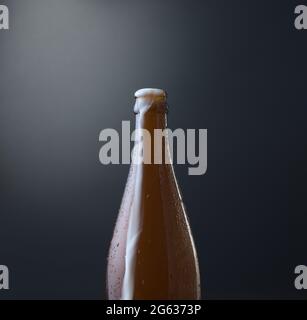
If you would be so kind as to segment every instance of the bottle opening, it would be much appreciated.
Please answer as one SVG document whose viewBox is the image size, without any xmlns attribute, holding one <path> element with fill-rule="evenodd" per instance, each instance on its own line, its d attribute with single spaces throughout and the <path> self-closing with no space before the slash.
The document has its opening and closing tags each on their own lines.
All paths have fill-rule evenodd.
<svg viewBox="0 0 307 320">
<path fill-rule="evenodd" d="M 144 89 L 140 89 L 135 92 L 135 98 L 145 97 L 158 98 L 166 98 L 167 96 L 166 92 L 164 90 L 155 88 L 142 88 Z"/>
<path fill-rule="evenodd" d="M 154 112 L 163 113 L 167 112 L 167 105 L 166 101 L 167 95 L 165 91 L 161 89 L 149 88 L 145 88 L 139 90 L 135 92 L 135 96 L 136 100 L 134 108 L 134 112 L 137 113 L 142 112 L 144 113 L 148 111 Z"/>
</svg>

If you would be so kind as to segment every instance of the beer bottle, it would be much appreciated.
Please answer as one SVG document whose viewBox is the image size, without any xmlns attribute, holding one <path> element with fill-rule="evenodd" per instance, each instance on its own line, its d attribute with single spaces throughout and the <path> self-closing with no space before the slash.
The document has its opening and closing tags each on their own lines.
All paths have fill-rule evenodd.
<svg viewBox="0 0 307 320">
<path fill-rule="evenodd" d="M 133 161 L 131 165 L 126 186 L 109 251 L 107 274 L 107 291 L 108 299 L 113 300 L 123 299 L 128 300 L 151 300 L 200 299 L 200 283 L 198 261 L 192 236 L 181 195 L 178 187 L 171 160 L 168 138 L 166 134 L 161 145 L 162 161 Z M 159 89 L 140 89 L 135 94 L 136 99 L 134 109 L 136 116 L 136 129 L 146 129 L 153 138 L 155 129 L 167 129 L 167 110 L 166 93 Z M 137 145 L 143 148 L 143 154 L 149 151 L 159 152 L 154 148 L 155 143 L 150 143 L 150 148 L 147 141 L 136 132 L 134 154 L 134 158 L 141 148 L 136 148 Z M 151 153 L 150 160 L 160 157 Z"/>
</svg>

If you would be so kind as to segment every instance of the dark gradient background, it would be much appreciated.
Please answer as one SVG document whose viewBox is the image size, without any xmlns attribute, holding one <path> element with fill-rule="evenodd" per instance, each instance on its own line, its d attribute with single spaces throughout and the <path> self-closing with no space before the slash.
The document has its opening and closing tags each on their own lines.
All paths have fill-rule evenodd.
<svg viewBox="0 0 307 320">
<path fill-rule="evenodd" d="M 307 95 L 306 90 L 307 68 L 307 32 L 294 29 L 294 8 L 305 1 L 213 1 L 143 1 L 1 0 L 10 8 L 10 31 L 0 31 L 0 264 L 8 265 L 11 272 L 11 291 L 0 291 L 0 299 L 105 299 L 106 256 L 129 167 L 125 165 L 102 166 L 99 162 L 99 132 L 106 127 L 120 130 L 122 120 L 135 120 L 132 110 L 134 90 L 144 87 L 161 87 L 169 92 L 169 128 L 208 128 L 208 172 L 203 176 L 187 176 L 187 166 L 177 166 L 176 171 L 187 208 L 200 260 L 203 295 L 204 299 L 255 298 L 306 298 L 306 292 L 294 289 L 294 267 L 299 264 L 307 264 Z"/>
</svg>

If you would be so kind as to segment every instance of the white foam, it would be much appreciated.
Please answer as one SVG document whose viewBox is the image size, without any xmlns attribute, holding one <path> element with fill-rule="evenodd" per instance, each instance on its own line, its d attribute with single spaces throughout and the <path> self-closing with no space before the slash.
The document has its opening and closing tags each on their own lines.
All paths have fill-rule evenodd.
<svg viewBox="0 0 307 320">
<path fill-rule="evenodd" d="M 121 295 L 121 300 L 132 300 L 134 295 L 135 270 L 136 266 L 137 252 L 138 243 L 142 228 L 141 224 L 142 224 L 140 213 L 141 207 L 141 194 L 142 184 L 143 170 L 142 165 L 136 165 L 136 169 L 135 178 L 136 179 L 135 188 L 133 195 L 134 196 L 131 211 L 129 218 L 128 226 L 126 247 L 125 266 L 125 271 L 123 279 L 123 283 Z M 139 142 L 137 145 L 136 153 L 138 154 L 141 147 L 141 143 Z M 141 141 L 140 140 L 140 137 L 137 137 L 136 141 Z"/>
<path fill-rule="evenodd" d="M 166 92 L 164 90 L 155 88 L 144 88 L 136 91 L 134 95 L 135 95 L 136 98 L 142 97 L 147 95 L 162 96 L 166 97 Z"/>
</svg>

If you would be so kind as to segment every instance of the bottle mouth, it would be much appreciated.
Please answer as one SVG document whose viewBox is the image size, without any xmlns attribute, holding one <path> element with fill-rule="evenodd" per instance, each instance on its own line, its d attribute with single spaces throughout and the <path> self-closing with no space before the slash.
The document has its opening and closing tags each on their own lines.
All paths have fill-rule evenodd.
<svg viewBox="0 0 307 320">
<path fill-rule="evenodd" d="M 136 103 L 135 101 L 134 111 L 136 114 L 141 112 L 145 113 L 146 112 L 150 112 L 165 113 L 168 111 L 167 108 L 167 104 L 166 100 L 167 98 L 167 94 L 164 90 L 160 89 L 152 88 L 145 88 L 143 89 L 137 90 L 135 93 Z"/>
<path fill-rule="evenodd" d="M 136 91 L 134 95 L 136 97 L 134 98 L 148 97 L 154 99 L 156 98 L 159 99 L 163 98 L 166 99 L 167 95 L 166 91 L 162 90 L 163 89 L 151 88 L 144 88 Z"/>
</svg>

